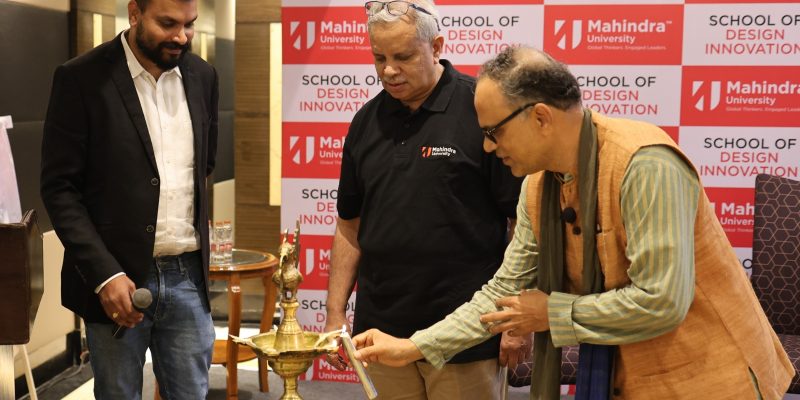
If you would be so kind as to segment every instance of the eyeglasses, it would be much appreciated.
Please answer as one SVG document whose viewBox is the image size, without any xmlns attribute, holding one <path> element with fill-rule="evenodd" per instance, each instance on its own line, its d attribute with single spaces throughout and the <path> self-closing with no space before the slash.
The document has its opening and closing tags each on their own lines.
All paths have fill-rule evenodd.
<svg viewBox="0 0 800 400">
<path fill-rule="evenodd" d="M 509 115 L 494 126 L 487 128 L 482 128 L 482 132 L 487 139 L 496 144 L 497 142 L 495 135 L 496 131 L 505 124 L 510 121 L 519 114 L 528 108 L 538 103 L 534 103 L 536 102 L 526 104 L 514 111 Z"/>
<path fill-rule="evenodd" d="M 365 3 L 366 12 L 368 16 L 372 16 L 381 12 L 385 8 L 387 9 L 389 14 L 395 16 L 401 16 L 406 14 L 410 7 L 420 12 L 433 16 L 433 14 L 421 7 L 407 1 L 395 0 L 386 2 L 378 1 L 369 1 Z"/>
</svg>

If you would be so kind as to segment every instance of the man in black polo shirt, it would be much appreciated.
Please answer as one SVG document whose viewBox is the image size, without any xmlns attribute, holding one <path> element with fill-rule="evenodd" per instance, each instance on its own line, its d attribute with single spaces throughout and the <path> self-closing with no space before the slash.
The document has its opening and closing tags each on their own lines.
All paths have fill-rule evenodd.
<svg viewBox="0 0 800 400">
<path fill-rule="evenodd" d="M 474 78 L 458 73 L 448 61 L 439 59 L 444 39 L 438 32 L 437 12 L 429 1 L 366 2 L 369 33 L 376 69 L 385 89 L 355 115 L 345 142 L 337 205 L 339 217 L 334 238 L 328 293 L 326 332 L 347 324 L 344 307 L 357 280 L 358 290 L 353 331 L 358 333 L 374 327 L 404 339 L 436 322 L 472 297 L 473 293 L 492 277 L 502 261 L 508 223 L 513 222 L 521 182 L 496 157 L 483 151 L 480 130 L 473 104 Z M 498 363 L 500 338 L 495 338 L 456 355 L 441 371 L 422 361 L 400 369 L 370 364 L 369 371 L 382 398 L 427 399 L 492 399 L 501 396 L 504 378 L 501 364 L 515 364 L 530 353 L 530 345 L 517 338 L 509 338 Z M 328 361 L 336 368 L 345 368 L 344 361 L 333 355 Z"/>
</svg>

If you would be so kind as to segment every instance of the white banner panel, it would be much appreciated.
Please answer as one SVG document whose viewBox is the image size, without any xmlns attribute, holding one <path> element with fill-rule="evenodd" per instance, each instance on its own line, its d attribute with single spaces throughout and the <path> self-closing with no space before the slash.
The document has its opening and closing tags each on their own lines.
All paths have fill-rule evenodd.
<svg viewBox="0 0 800 400">
<path fill-rule="evenodd" d="M 0 116 L 0 223 L 16 223 L 20 222 L 22 218 L 20 201 L 12 152 L 11 151 L 7 130 L 13 128 L 12 118 L 9 116 Z"/>
<path fill-rule="evenodd" d="M 569 67 L 577 79 L 582 91 L 582 101 L 584 106 L 608 116 L 644 120 L 660 126 L 675 126 L 679 125 L 681 70 L 680 66 L 618 66 L 596 65 L 577 65 Z"/>
<path fill-rule="evenodd" d="M 781 176 L 797 180 L 800 176 L 800 128 L 732 127 L 680 127 L 680 145 L 682 149 L 695 165 L 705 186 L 710 187 L 753 188 L 756 174 L 763 173 Z"/>
<path fill-rule="evenodd" d="M 297 315 L 298 322 L 304 330 L 314 332 L 322 332 L 326 323 L 326 306 L 327 290 L 312 290 L 304 289 L 298 291 L 298 300 L 300 304 Z M 346 315 L 349 323 L 352 325 L 356 294 L 352 293 L 346 306 Z"/>
<path fill-rule="evenodd" d="M 689 4 L 685 5 L 685 33 L 683 39 L 683 65 L 784 65 L 793 66 L 800 65 L 800 4 Z"/>
<path fill-rule="evenodd" d="M 305 65 L 283 65 L 283 122 L 350 122 L 358 109 L 383 89 L 377 76 L 373 65 L 369 64 L 350 65 L 346 64 L 309 64 Z"/>
<path fill-rule="evenodd" d="M 531 27 L 542 26 L 544 17 L 543 5 L 516 5 L 512 7 L 501 7 L 485 5 L 467 6 L 440 6 L 439 10 L 441 15 L 440 22 L 441 33 L 444 37 L 444 47 L 442 57 L 457 65 L 480 65 L 509 46 L 524 44 L 538 48 L 542 47 L 543 36 L 540 29 L 531 31 Z"/>
<path fill-rule="evenodd" d="M 752 248 L 748 247 L 734 247 L 734 250 L 742 265 L 749 277 L 752 272 L 752 257 L 753 255 Z"/>
<path fill-rule="evenodd" d="M 299 219 L 301 224 L 301 234 L 316 235 L 333 235 L 337 218 L 336 203 L 338 192 L 338 179 L 302 179 L 282 178 L 281 231 L 288 229 L 293 232 L 296 220 Z"/>
<path fill-rule="evenodd" d="M 311 332 L 323 332 L 326 322 L 326 306 L 327 290 L 310 290 L 307 289 L 298 291 L 298 300 L 300 304 L 297 314 L 297 320 L 303 330 Z M 321 380 L 343 382 L 358 383 L 359 381 L 354 371 L 350 368 L 344 371 L 340 371 L 334 368 L 325 361 L 325 357 L 317 357 L 307 372 L 303 374 L 302 379 L 309 380 Z M 356 294 L 352 293 L 346 306 L 346 317 L 352 327 Z"/>
</svg>

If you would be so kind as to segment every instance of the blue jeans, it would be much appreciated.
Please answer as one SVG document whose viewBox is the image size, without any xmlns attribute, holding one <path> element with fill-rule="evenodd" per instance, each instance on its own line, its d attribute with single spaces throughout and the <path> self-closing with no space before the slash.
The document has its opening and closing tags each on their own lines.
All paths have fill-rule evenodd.
<svg viewBox="0 0 800 400">
<path fill-rule="evenodd" d="M 206 300 L 205 288 L 201 261 L 199 251 L 178 256 L 162 257 L 154 260 L 145 286 L 153 295 L 153 303 L 144 312 L 144 320 L 135 327 L 127 330 L 122 338 L 116 339 L 112 336 L 113 325 L 104 323 L 86 323 L 87 337 L 95 381 L 94 388 L 95 398 L 99 400 L 141 400 L 146 349 L 150 348 L 155 376 L 158 382 L 161 396 L 164 400 L 181 399 L 194 400 L 205 399 L 208 391 L 208 376 L 215 337 L 213 324 Z"/>
</svg>

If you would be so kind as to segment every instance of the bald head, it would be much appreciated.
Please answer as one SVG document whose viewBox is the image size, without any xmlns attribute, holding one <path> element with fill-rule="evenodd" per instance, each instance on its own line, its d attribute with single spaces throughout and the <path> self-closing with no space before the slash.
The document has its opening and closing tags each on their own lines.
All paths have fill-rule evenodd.
<svg viewBox="0 0 800 400">
<path fill-rule="evenodd" d="M 479 74 L 479 79 L 489 79 L 496 82 L 506 99 L 512 105 L 518 106 L 523 104 L 540 102 L 564 111 L 581 107 L 580 89 L 576 79 L 569 71 L 565 65 L 555 60 L 547 54 L 534 48 L 522 46 L 516 46 L 507 48 L 492 59 L 484 63 Z"/>
</svg>

